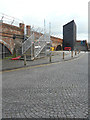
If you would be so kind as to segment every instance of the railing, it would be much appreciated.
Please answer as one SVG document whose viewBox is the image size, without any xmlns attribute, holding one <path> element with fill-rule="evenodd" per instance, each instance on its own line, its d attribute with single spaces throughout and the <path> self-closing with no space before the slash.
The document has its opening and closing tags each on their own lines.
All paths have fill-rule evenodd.
<svg viewBox="0 0 90 120">
<path fill-rule="evenodd" d="M 35 47 L 34 54 L 35 59 L 41 52 L 47 44 L 47 41 L 48 43 L 50 41 L 49 36 L 49 35 L 42 35 L 34 44 Z M 46 55 L 46 50 L 44 52 Z"/>
<path fill-rule="evenodd" d="M 46 46 L 49 42 L 50 44 L 50 38 L 49 34 L 44 34 L 41 36 L 40 37 L 40 38 L 35 40 L 35 34 L 34 33 L 23 43 L 22 44 L 22 54 L 25 54 L 23 53 L 30 55 L 31 57 L 31 59 L 33 59 L 39 56 L 42 51 L 42 49 L 45 56 L 46 54 L 46 49 L 43 49 L 47 47 Z M 30 48 L 30 52 L 29 50 L 30 54 L 27 52 Z"/>
<path fill-rule="evenodd" d="M 34 33 L 23 43 L 22 44 L 22 53 L 23 55 L 26 51 L 27 53 L 27 51 L 32 45 L 32 44 L 34 37 Z"/>
<path fill-rule="evenodd" d="M 34 44 L 35 48 L 34 53 L 34 57 L 37 57 L 45 45 L 44 36 L 43 34 Z"/>
<path fill-rule="evenodd" d="M 5 14 L 0 12 L 0 21 L 5 23 L 9 24 L 13 25 L 12 24 L 16 26 L 18 26 L 19 23 L 23 23 L 25 22 L 19 19 Z"/>
</svg>

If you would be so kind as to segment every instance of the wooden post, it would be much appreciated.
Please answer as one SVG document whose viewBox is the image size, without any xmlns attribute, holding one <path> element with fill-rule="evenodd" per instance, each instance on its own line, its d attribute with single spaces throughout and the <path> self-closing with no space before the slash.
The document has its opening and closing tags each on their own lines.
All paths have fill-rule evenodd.
<svg viewBox="0 0 90 120">
<path fill-rule="evenodd" d="M 63 53 L 63 60 L 64 58 L 64 51 Z"/>
<path fill-rule="evenodd" d="M 33 55 L 33 59 L 34 57 L 34 42 L 32 47 Z"/>
<path fill-rule="evenodd" d="M 73 57 L 73 51 L 71 51 L 71 57 Z"/>
<path fill-rule="evenodd" d="M 77 55 L 77 51 L 75 49 L 75 55 Z"/>
<path fill-rule="evenodd" d="M 4 57 L 3 47 L 3 43 L 2 46 L 2 60 Z"/>
<path fill-rule="evenodd" d="M 51 62 L 51 51 L 50 53 L 50 57 L 49 61 Z"/>
<path fill-rule="evenodd" d="M 26 65 L 26 55 L 24 53 L 24 65 Z"/>
</svg>

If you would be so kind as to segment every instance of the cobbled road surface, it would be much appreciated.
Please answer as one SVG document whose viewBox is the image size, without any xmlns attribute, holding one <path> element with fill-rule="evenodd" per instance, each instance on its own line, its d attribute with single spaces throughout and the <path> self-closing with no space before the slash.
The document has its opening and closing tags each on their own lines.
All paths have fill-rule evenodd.
<svg viewBox="0 0 90 120">
<path fill-rule="evenodd" d="M 83 53 L 78 59 L 74 59 L 69 61 L 58 63 L 50 64 L 42 66 L 35 67 L 22 69 L 4 72 L 2 74 L 2 117 L 5 118 L 87 118 L 88 116 L 88 55 L 87 53 Z"/>
</svg>

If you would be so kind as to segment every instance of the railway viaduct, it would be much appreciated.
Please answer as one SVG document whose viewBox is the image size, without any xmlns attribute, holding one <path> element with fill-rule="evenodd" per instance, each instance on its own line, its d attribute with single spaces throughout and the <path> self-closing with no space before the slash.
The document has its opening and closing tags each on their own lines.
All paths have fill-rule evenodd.
<svg viewBox="0 0 90 120">
<path fill-rule="evenodd" d="M 17 26 L 12 25 L 1 22 L 0 23 L 0 49 L 1 53 L 0 54 L 3 54 L 2 58 L 8 56 L 8 54 L 13 54 L 15 49 L 17 50 L 18 49 L 21 47 L 22 43 L 24 40 L 25 25 L 26 24 L 20 23 L 19 22 L 19 27 Z M 52 46 L 56 49 L 57 46 L 62 44 L 63 40 L 59 38 L 52 36 L 50 36 L 50 37 L 52 41 Z M 30 25 L 26 25 L 26 33 L 27 37 L 29 37 L 31 33 L 31 27 Z M 41 33 L 39 33 L 34 31 L 35 37 L 37 38 L 41 35 L 43 34 Z"/>
</svg>

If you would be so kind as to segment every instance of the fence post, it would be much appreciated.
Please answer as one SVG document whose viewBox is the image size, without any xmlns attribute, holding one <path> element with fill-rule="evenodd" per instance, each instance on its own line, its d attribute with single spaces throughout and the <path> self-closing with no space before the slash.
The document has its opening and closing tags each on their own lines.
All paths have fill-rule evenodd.
<svg viewBox="0 0 90 120">
<path fill-rule="evenodd" d="M 64 60 L 64 55 L 65 55 L 63 51 L 63 58 Z"/>
<path fill-rule="evenodd" d="M 26 65 L 26 54 L 24 54 L 24 65 Z"/>
<path fill-rule="evenodd" d="M 77 55 L 77 51 L 75 49 L 75 55 Z"/>
<path fill-rule="evenodd" d="M 35 47 L 34 49 L 34 42 L 32 45 L 32 53 L 33 59 L 35 56 L 34 51 Z"/>
<path fill-rule="evenodd" d="M 71 57 L 73 57 L 73 51 L 71 51 Z"/>
<path fill-rule="evenodd" d="M 50 53 L 50 57 L 49 61 L 51 62 L 51 51 Z"/>
</svg>

